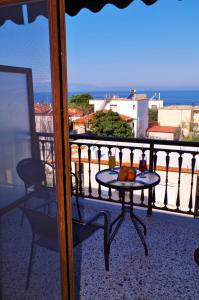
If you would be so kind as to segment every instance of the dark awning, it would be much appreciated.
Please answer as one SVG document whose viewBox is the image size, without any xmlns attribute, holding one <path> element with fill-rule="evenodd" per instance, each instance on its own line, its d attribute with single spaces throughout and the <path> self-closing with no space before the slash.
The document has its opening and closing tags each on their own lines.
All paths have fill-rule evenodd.
<svg viewBox="0 0 199 300">
<path fill-rule="evenodd" d="M 66 13 L 72 16 L 76 15 L 82 8 L 86 8 L 90 10 L 95 13 L 100 11 L 106 4 L 112 4 L 116 6 L 121 9 L 125 8 L 126 7 L 132 2 L 135 0 L 66 0 Z M 140 0 L 142 1 L 147 5 L 151 5 L 155 3 L 158 0 Z"/>
<path fill-rule="evenodd" d="M 25 23 L 24 22 L 22 7 L 21 5 L 11 5 L 9 6 L 2 6 L 0 9 L 0 26 L 4 24 L 7 20 L 11 20 L 15 23 L 20 25 Z"/>
<path fill-rule="evenodd" d="M 81 9 L 86 8 L 90 10 L 95 13 L 100 11 L 106 4 L 112 4 L 116 6 L 121 9 L 127 7 L 130 3 L 134 1 L 135 0 L 65 0 L 66 4 L 66 13 L 71 16 L 75 16 Z M 47 2 L 45 1 L 40 1 L 28 4 L 27 3 L 28 15 L 28 19 L 29 23 L 33 22 L 39 15 L 48 16 Z M 158 0 L 140 0 L 143 1 L 146 5 L 150 5 L 153 4 Z"/>
<path fill-rule="evenodd" d="M 66 4 L 66 13 L 71 16 L 75 16 L 82 8 L 86 8 L 90 10 L 95 13 L 100 11 L 106 4 L 112 4 L 121 9 L 126 7 L 135 0 L 65 0 Z M 24 22 L 22 7 L 22 5 L 13 5 L 9 6 L 0 6 L 0 26 L 7 20 L 11 20 L 17 24 L 23 24 Z M 48 17 L 47 1 L 42 0 L 38 0 L 31 3 L 27 4 L 28 18 L 29 23 L 33 22 L 37 17 L 41 15 L 47 17 Z M 158 1 L 156 0 L 139 0 L 147 5 L 151 5 Z"/>
</svg>

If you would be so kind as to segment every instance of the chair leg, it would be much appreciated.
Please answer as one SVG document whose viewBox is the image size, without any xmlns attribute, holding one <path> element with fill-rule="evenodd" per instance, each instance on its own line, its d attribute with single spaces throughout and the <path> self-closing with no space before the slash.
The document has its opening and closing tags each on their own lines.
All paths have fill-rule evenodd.
<svg viewBox="0 0 199 300">
<path fill-rule="evenodd" d="M 25 213 L 24 209 L 22 212 L 21 221 L 20 223 L 21 227 L 22 227 L 24 219 Z M 26 208 L 26 199 L 23 204 L 23 207 Z"/>
<path fill-rule="evenodd" d="M 31 247 L 29 262 L 27 277 L 26 284 L 26 291 L 29 287 L 30 280 L 32 268 L 32 263 L 34 256 L 35 252 L 34 237 L 33 235 L 33 237 Z"/>
<path fill-rule="evenodd" d="M 76 203 L 78 214 L 79 220 L 82 220 L 81 211 L 80 212 L 79 200 L 77 192 L 78 193 L 76 190 Z"/>
<path fill-rule="evenodd" d="M 109 236 L 108 219 L 106 215 L 104 215 L 104 253 L 105 267 L 106 271 L 109 271 L 109 259 L 110 249 Z"/>
</svg>

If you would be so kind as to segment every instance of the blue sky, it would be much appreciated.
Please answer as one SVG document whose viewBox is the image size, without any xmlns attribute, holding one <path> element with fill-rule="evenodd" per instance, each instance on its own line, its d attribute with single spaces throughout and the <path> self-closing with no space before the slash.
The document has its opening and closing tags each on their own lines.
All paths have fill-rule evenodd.
<svg viewBox="0 0 199 300">
<path fill-rule="evenodd" d="M 75 17 L 66 16 L 67 30 L 68 76 L 70 89 L 76 90 L 123 89 L 134 87 L 139 90 L 156 89 L 162 90 L 169 89 L 199 89 L 199 39 L 198 35 L 199 25 L 199 0 L 193 0 L 160 0 L 152 6 L 146 6 L 140 0 L 136 0 L 125 9 L 121 10 L 111 5 L 107 5 L 100 13 L 96 14 L 84 9 Z M 18 26 L 9 21 L 0 28 L 0 64 L 6 64 L 33 68 L 35 90 L 48 90 L 50 78 L 49 55 L 48 28 L 47 21 L 41 16 L 35 23 L 22 26 Z"/>
</svg>

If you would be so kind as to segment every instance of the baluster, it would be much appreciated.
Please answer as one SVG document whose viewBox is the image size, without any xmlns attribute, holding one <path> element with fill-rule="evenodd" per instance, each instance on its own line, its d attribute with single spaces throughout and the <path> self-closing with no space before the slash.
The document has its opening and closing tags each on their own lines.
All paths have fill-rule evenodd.
<svg viewBox="0 0 199 300">
<path fill-rule="evenodd" d="M 140 196 L 141 206 L 145 205 L 144 204 L 144 190 L 142 188 L 141 193 L 141 198 Z"/>
<path fill-rule="evenodd" d="M 53 164 L 53 141 L 50 141 L 50 160 Z"/>
<path fill-rule="evenodd" d="M 88 192 L 89 190 L 89 196 L 93 195 L 92 194 L 91 179 L 91 153 L 90 144 L 88 147 L 88 161 L 89 167 L 88 171 L 89 175 L 89 187 Z"/>
<path fill-rule="evenodd" d="M 43 141 L 39 140 L 39 159 L 42 159 L 41 155 L 42 149 L 42 142 Z"/>
<path fill-rule="evenodd" d="M 143 147 L 141 151 L 142 153 L 142 157 L 144 160 L 145 156 L 145 149 Z"/>
<path fill-rule="evenodd" d="M 122 160 L 123 154 L 122 149 L 124 148 L 120 147 L 119 148 L 119 163 L 121 168 L 122 164 Z"/>
<path fill-rule="evenodd" d="M 111 154 L 112 156 L 112 150 L 111 152 L 112 147 L 110 145 L 108 148 L 108 158 Z"/>
<path fill-rule="evenodd" d="M 190 213 L 193 206 L 193 184 L 194 172 L 196 160 L 195 155 L 194 153 L 191 161 L 192 168 L 191 181 L 191 190 L 190 194 L 189 207 L 189 211 Z"/>
<path fill-rule="evenodd" d="M 112 192 L 110 187 L 108 193 L 109 200 L 113 199 L 112 198 Z M 109 146 L 108 149 L 108 158 L 111 154 L 112 156 L 112 150 L 111 152 L 112 147 Z"/>
<path fill-rule="evenodd" d="M 51 160 L 53 168 L 53 187 L 55 187 L 55 169 L 54 154 L 54 141 L 52 141 L 50 142 L 50 146 Z M 71 156 L 70 154 L 70 158 L 71 160 Z"/>
<path fill-rule="evenodd" d="M 130 154 L 130 164 L 132 168 L 133 166 L 134 156 L 134 152 L 132 147 L 130 150 L 131 151 Z"/>
<path fill-rule="evenodd" d="M 179 171 L 178 180 L 178 187 L 177 198 L 176 203 L 177 211 L 179 211 L 180 203 L 180 192 L 181 176 L 181 170 L 183 158 L 182 157 L 182 153 L 180 152 L 178 160 Z"/>
<path fill-rule="evenodd" d="M 167 151 L 166 150 L 167 155 L 166 156 L 166 181 L 165 192 L 164 203 L 164 207 L 167 208 L 168 200 L 168 176 L 169 164 L 170 158 L 169 153 L 171 152 Z"/>
<path fill-rule="evenodd" d="M 100 171 L 101 167 L 101 146 L 98 146 L 98 171 Z M 101 197 L 101 186 L 99 183 L 98 192 L 98 196 L 100 200 Z"/>
<path fill-rule="evenodd" d="M 130 166 L 133 167 L 134 155 L 134 149 L 132 148 L 130 148 Z M 130 201 L 132 204 L 133 200 L 133 193 L 134 192 L 130 191 Z"/>
<path fill-rule="evenodd" d="M 142 188 L 141 193 L 140 199 L 141 203 L 141 206 L 145 205 L 144 204 L 144 191 Z M 145 154 L 145 149 L 142 148 L 141 153 L 142 151 L 142 159 L 144 159 L 146 155 Z"/>
<path fill-rule="evenodd" d="M 45 144 L 44 146 L 45 141 L 43 140 L 41 141 L 42 145 L 42 157 L 43 155 L 42 160 L 46 161 L 45 156 Z"/>
<path fill-rule="evenodd" d="M 81 174 L 82 176 L 81 163 L 81 145 L 78 145 L 78 172 L 79 184 L 79 188 L 80 196 L 82 196 L 82 178 Z"/>
<path fill-rule="evenodd" d="M 72 169 L 72 149 L 73 145 L 71 143 L 69 148 L 70 154 L 70 172 L 74 171 Z"/>
<path fill-rule="evenodd" d="M 157 151 L 154 152 L 153 161 L 153 168 L 154 172 L 156 172 L 157 162 Z M 153 206 L 155 206 L 156 198 L 156 189 L 157 188 L 153 187 L 152 196 L 152 202 Z"/>
</svg>

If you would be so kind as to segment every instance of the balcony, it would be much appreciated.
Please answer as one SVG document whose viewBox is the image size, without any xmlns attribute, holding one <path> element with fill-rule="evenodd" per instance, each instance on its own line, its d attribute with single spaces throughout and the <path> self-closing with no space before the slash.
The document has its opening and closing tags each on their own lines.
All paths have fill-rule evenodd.
<svg viewBox="0 0 199 300">
<path fill-rule="evenodd" d="M 79 179 L 79 192 L 81 210 L 85 219 L 102 209 L 110 212 L 112 220 L 118 213 L 121 207 L 119 196 L 116 191 L 104 188 L 95 182 L 95 172 L 107 168 L 107 158 L 110 153 L 115 153 L 117 160 L 117 165 L 129 165 L 138 166 L 139 156 L 144 154 L 148 162 L 148 168 L 159 173 L 161 177 L 161 183 L 150 191 L 136 192 L 134 196 L 134 204 L 136 212 L 147 226 L 147 241 L 149 256 L 145 257 L 141 243 L 127 215 L 111 246 L 110 259 L 110 271 L 106 272 L 104 267 L 103 248 L 103 234 L 100 230 L 83 243 L 74 249 L 75 267 L 75 281 L 76 299 L 176 299 L 184 299 L 185 295 L 189 299 L 197 299 L 199 290 L 196 283 L 198 279 L 198 267 L 194 260 L 194 250 L 199 246 L 197 218 L 198 212 L 198 194 L 196 190 L 198 172 L 197 168 L 199 160 L 198 143 L 189 143 L 132 139 L 132 140 L 97 137 L 83 136 L 71 136 L 70 144 L 71 152 L 71 168 L 77 175 Z M 1 235 L 2 252 L 7 254 L 2 262 L 4 294 L 11 300 L 14 294 L 16 299 L 28 298 L 33 299 L 40 295 L 47 299 L 59 299 L 60 295 L 59 286 L 59 278 L 58 255 L 45 249 L 40 249 L 37 253 L 37 263 L 35 263 L 29 289 L 25 291 L 25 283 L 31 239 L 31 230 L 26 220 L 22 228 L 20 224 L 21 213 L 18 208 L 24 199 L 19 200 L 5 211 L 1 219 L 2 230 Z M 55 159 L 54 139 L 52 134 L 37 134 L 40 158 L 50 163 L 54 163 Z M 56 177 L 54 172 L 48 171 L 48 182 L 51 187 L 55 186 Z M 40 271 L 48 265 L 51 271 L 47 277 L 45 273 Z M 132 194 L 126 192 L 126 198 L 127 204 Z M 73 214 L 76 215 L 75 197 L 73 203 Z M 152 204 L 152 212 L 149 208 L 148 201 L 149 197 Z M 35 198 L 34 203 L 30 201 L 28 206 L 35 207 Z M 153 214 L 147 217 L 147 212 Z"/>
</svg>

